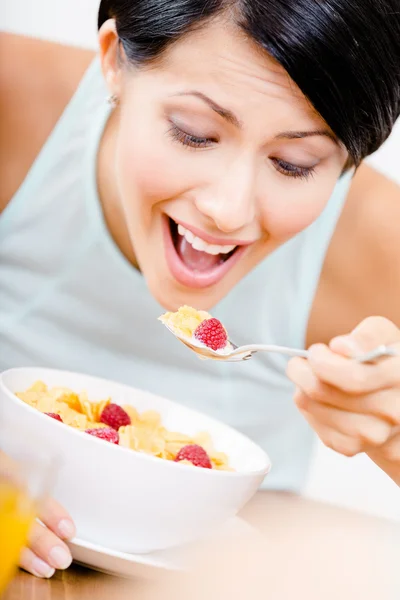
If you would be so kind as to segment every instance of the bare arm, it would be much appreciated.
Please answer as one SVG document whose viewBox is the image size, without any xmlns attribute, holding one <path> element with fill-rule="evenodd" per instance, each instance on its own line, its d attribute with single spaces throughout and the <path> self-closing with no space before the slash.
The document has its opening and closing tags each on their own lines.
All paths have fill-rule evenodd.
<svg viewBox="0 0 400 600">
<path fill-rule="evenodd" d="M 400 248 L 399 237 L 400 215 L 400 187 L 365 165 L 360 169 L 355 178 L 345 207 L 329 249 L 311 314 L 308 331 L 308 345 L 317 344 L 310 349 L 310 360 L 293 359 L 289 364 L 288 374 L 296 387 L 295 403 L 325 445 L 346 456 L 352 456 L 364 452 L 400 487 L 400 357 L 395 357 L 374 365 L 360 365 L 346 357 L 371 350 L 381 344 L 390 345 L 400 354 Z"/>
<path fill-rule="evenodd" d="M 93 52 L 69 47 L 54 43 L 0 32 L 0 111 L 2 124 L 0 130 L 0 214 L 7 205 L 21 184 L 40 150 L 53 129 L 93 57 Z"/>
<path fill-rule="evenodd" d="M 357 172 L 350 190 L 348 199 L 329 248 L 309 321 L 307 345 L 320 342 L 328 343 L 335 336 L 349 332 L 365 318 L 377 315 L 384 316 L 400 326 L 400 187 L 368 166 L 364 165 Z"/>
</svg>

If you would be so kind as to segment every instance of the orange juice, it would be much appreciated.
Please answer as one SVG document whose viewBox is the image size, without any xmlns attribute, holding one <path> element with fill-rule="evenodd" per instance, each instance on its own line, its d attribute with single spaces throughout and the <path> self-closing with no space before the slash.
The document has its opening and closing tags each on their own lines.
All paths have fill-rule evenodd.
<svg viewBox="0 0 400 600">
<path fill-rule="evenodd" d="M 35 516 L 34 504 L 23 490 L 10 482 L 0 481 L 0 596 L 12 577 L 19 561 L 19 557 L 22 549 L 26 544 L 30 528 L 34 520 Z"/>
</svg>

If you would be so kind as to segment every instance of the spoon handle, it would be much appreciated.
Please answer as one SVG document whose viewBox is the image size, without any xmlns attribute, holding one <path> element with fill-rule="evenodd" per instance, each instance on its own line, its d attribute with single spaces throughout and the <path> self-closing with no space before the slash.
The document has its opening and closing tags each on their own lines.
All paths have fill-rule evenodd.
<svg viewBox="0 0 400 600">
<path fill-rule="evenodd" d="M 307 358 L 309 353 L 305 350 L 297 349 L 276 345 L 250 344 L 248 345 L 241 346 L 233 352 L 233 354 L 240 353 L 240 354 L 248 352 L 258 352 L 260 351 L 276 353 L 294 357 L 300 357 Z"/>
<path fill-rule="evenodd" d="M 397 356 L 398 354 L 397 350 L 389 346 L 381 345 L 372 351 L 355 357 L 355 360 L 360 363 L 372 363 L 376 361 L 376 360 L 380 358 Z"/>
<path fill-rule="evenodd" d="M 233 352 L 233 355 L 237 353 L 240 354 L 248 352 L 250 353 L 255 352 L 262 351 L 282 354 L 287 356 L 308 358 L 309 353 L 306 350 L 274 345 L 253 344 L 242 346 Z M 393 347 L 381 345 L 372 351 L 355 357 L 354 360 L 359 363 L 372 363 L 381 358 L 393 356 L 397 356 L 398 355 L 397 351 Z"/>
</svg>

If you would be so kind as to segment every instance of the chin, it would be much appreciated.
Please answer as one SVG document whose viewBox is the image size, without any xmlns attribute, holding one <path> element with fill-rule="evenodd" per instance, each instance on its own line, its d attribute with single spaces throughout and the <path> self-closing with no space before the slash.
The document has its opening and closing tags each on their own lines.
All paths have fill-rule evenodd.
<svg viewBox="0 0 400 600">
<path fill-rule="evenodd" d="M 165 263 L 162 269 L 159 263 L 154 270 L 151 265 L 147 265 L 149 269 L 143 268 L 142 273 L 146 281 L 149 291 L 155 300 L 167 311 L 175 311 L 184 305 L 188 305 L 199 310 L 209 311 L 219 303 L 232 289 L 236 284 L 240 277 L 235 278 L 235 281 L 227 281 L 228 278 L 220 281 L 215 285 L 205 288 L 191 288 L 183 285 L 174 279 Z"/>
</svg>

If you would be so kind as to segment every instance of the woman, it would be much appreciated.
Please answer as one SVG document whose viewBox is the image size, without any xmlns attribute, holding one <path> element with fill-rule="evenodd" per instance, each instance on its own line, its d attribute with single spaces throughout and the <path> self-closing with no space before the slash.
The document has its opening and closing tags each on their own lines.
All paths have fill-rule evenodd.
<svg viewBox="0 0 400 600">
<path fill-rule="evenodd" d="M 3 107 L 0 239 L 0 369 L 31 363 L 98 374 L 158 392 L 223 419 L 266 447 L 275 466 L 265 485 L 274 489 L 299 491 L 304 480 L 316 432 L 325 444 L 346 455 L 365 452 L 400 485 L 400 375 L 400 356 L 363 367 L 347 357 L 384 343 L 400 349 L 397 266 L 400 256 L 397 238 L 400 195 L 398 187 L 360 163 L 386 140 L 399 113 L 400 73 L 400 19 L 396 0 L 279 1 L 165 0 L 102 0 L 99 15 L 99 59 L 83 51 L 5 35 L 2 39 L 2 86 Z M 263 356 L 239 366 L 202 363 L 162 329 L 156 318 L 165 309 L 177 309 L 182 303 L 214 311 L 238 344 L 258 341 L 310 347 L 311 359 L 287 361 L 281 356 Z M 39 576 L 48 576 L 71 561 L 63 540 L 75 533 L 69 516 L 54 503 L 41 517 L 47 528 L 38 525 L 20 561 L 23 567 Z"/>
</svg>

